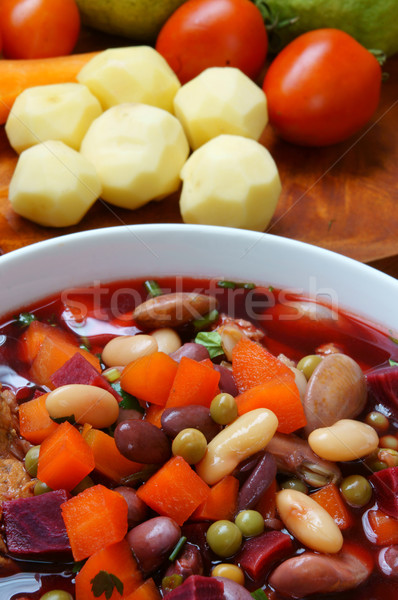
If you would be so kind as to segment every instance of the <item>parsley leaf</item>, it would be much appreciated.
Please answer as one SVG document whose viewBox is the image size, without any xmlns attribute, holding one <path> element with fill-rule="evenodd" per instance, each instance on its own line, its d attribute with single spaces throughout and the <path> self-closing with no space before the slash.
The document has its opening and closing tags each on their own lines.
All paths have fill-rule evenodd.
<svg viewBox="0 0 398 600">
<path fill-rule="evenodd" d="M 123 592 L 124 586 L 120 579 L 113 574 L 103 570 L 102 570 L 90 581 L 93 595 L 97 598 L 105 594 L 106 600 L 109 600 L 111 597 L 115 588 L 122 596 Z"/>
<path fill-rule="evenodd" d="M 211 331 L 209 332 L 199 332 L 195 338 L 195 342 L 204 346 L 208 351 L 211 359 L 217 356 L 224 354 L 224 351 L 222 347 L 220 334 L 216 331 Z"/>
<path fill-rule="evenodd" d="M 122 389 L 119 380 L 110 383 L 111 387 L 122 397 L 122 401 L 119 403 L 119 407 L 125 409 L 133 409 L 138 411 L 144 414 L 144 409 L 136 398 L 127 392 Z"/>
<path fill-rule="evenodd" d="M 37 320 L 36 316 L 32 313 L 28 312 L 23 312 L 16 316 L 14 317 L 18 326 L 22 327 L 26 327 L 30 325 L 33 321 Z"/>
<path fill-rule="evenodd" d="M 263 589 L 260 588 L 251 593 L 251 596 L 256 600 L 268 600 L 268 596 L 265 593 Z"/>
<path fill-rule="evenodd" d="M 74 415 L 74 414 L 71 415 L 62 417 L 54 418 L 56 417 L 51 417 L 51 419 L 55 422 L 59 424 L 62 424 L 63 422 L 67 422 L 73 425 L 77 424 L 76 423 L 76 419 Z"/>
<path fill-rule="evenodd" d="M 389 365 L 392 366 L 398 366 L 398 362 L 393 360 L 393 359 L 390 358 L 389 361 Z"/>
</svg>

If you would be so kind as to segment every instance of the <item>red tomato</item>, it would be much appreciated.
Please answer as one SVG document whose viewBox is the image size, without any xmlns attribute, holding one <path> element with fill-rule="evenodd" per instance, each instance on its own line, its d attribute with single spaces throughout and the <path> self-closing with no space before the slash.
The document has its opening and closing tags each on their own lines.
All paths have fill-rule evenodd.
<svg viewBox="0 0 398 600">
<path fill-rule="evenodd" d="M 378 105 L 381 85 L 381 67 L 372 54 L 345 32 L 334 29 L 318 29 L 302 35 L 295 39 L 278 54 L 267 71 L 263 87 L 267 97 L 270 123 L 278 134 L 287 141 L 306 146 L 322 146 L 336 143 L 344 140 L 360 130 L 370 119 Z"/>
<path fill-rule="evenodd" d="M 163 55 L 182 83 L 189 81 L 208 67 L 223 66 L 237 67 L 253 79 L 258 76 L 264 63 L 268 46 L 267 34 L 262 16 L 257 7 L 248 0 L 188 0 L 173 13 L 160 31 L 156 44 L 156 50 Z"/>
<path fill-rule="evenodd" d="M 66 55 L 72 51 L 76 43 L 80 29 L 80 16 L 75 0 L 2 0 L 0 7 L 0 25 L 3 42 L 3 50 L 5 58 L 19 59 L 42 58 Z"/>
</svg>

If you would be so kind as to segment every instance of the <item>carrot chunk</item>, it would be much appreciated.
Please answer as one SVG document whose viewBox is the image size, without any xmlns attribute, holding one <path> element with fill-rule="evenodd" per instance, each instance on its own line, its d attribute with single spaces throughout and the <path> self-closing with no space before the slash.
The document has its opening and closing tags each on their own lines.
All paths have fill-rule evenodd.
<svg viewBox="0 0 398 600">
<path fill-rule="evenodd" d="M 161 515 L 167 516 L 174 519 L 180 526 L 186 521 L 200 504 L 206 500 L 210 491 L 207 485 L 196 473 L 183 458 L 179 456 L 175 456 L 162 466 L 155 474 L 150 477 L 148 481 L 137 490 L 137 495 L 151 508 Z"/>
<path fill-rule="evenodd" d="M 18 410 L 19 415 L 20 433 L 22 437 L 26 439 L 33 444 L 40 444 L 58 428 L 58 424 L 50 418 L 46 405 L 46 398 L 48 394 L 42 394 L 42 395 L 20 405 Z"/>
<path fill-rule="evenodd" d="M 164 407 L 153 404 L 152 404 L 147 408 L 144 419 L 159 428 L 161 428 L 161 418 L 164 411 Z"/>
<path fill-rule="evenodd" d="M 311 497 L 327 511 L 332 517 L 340 529 L 343 530 L 347 529 L 353 524 L 353 517 L 345 504 L 336 485 L 332 483 L 330 483 L 312 494 Z"/>
<path fill-rule="evenodd" d="M 219 372 L 187 357 L 183 357 L 179 363 L 175 378 L 166 404 L 167 407 L 172 407 L 190 405 L 201 405 L 209 407 L 213 398 L 217 395 L 220 376 Z"/>
<path fill-rule="evenodd" d="M 121 376 L 121 388 L 143 401 L 162 406 L 166 404 L 173 381 L 177 372 L 178 364 L 166 354 L 162 352 L 156 352 L 132 362 L 125 367 Z"/>
<path fill-rule="evenodd" d="M 161 597 L 158 589 L 152 578 L 149 578 L 141 585 L 134 591 L 125 598 L 125 600 L 160 600 Z"/>
<path fill-rule="evenodd" d="M 191 518 L 194 520 L 232 520 L 237 506 L 237 499 L 239 487 L 239 482 L 235 477 L 228 475 L 211 487 L 207 499 L 196 509 Z"/>
<path fill-rule="evenodd" d="M 377 509 L 368 511 L 368 521 L 371 528 L 371 541 L 378 546 L 385 546 L 398 544 L 398 519 L 389 516 L 380 510 Z"/>
<path fill-rule="evenodd" d="M 47 337 L 48 337 L 56 341 L 71 343 L 73 339 L 69 334 L 57 327 L 54 327 L 49 324 L 34 319 L 26 329 L 21 337 L 20 351 L 21 359 L 31 364 L 36 357 L 41 345 Z"/>
<path fill-rule="evenodd" d="M 70 542 L 74 559 L 78 561 L 88 557 L 109 545 L 121 541 L 127 533 L 127 514 L 128 508 L 125 499 L 119 494 L 101 485 L 96 485 L 85 490 L 65 503 L 61 507 L 63 517 Z"/>
<path fill-rule="evenodd" d="M 77 430 L 69 422 L 64 422 L 49 436 L 42 443 L 40 449 L 38 464 L 38 478 L 54 490 L 61 489 L 71 490 L 86 476 L 94 469 L 95 464 L 92 450 Z"/>
</svg>

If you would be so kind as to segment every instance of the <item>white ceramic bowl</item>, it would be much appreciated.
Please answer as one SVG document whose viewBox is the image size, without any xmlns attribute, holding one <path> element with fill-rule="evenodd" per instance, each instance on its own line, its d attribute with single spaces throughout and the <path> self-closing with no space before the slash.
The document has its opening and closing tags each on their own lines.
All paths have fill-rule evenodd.
<svg viewBox="0 0 398 600">
<path fill-rule="evenodd" d="M 0 258 L 0 316 L 11 313 L 38 300 L 72 286 L 87 285 L 100 281 L 104 283 L 138 277 L 156 278 L 165 275 L 181 275 L 213 277 L 244 281 L 251 281 L 276 287 L 293 289 L 332 304 L 373 322 L 385 329 L 391 330 L 395 337 L 398 330 L 398 280 L 353 260 L 320 248 L 281 237 L 228 228 L 171 224 L 114 227 L 90 231 L 59 237 L 14 251 Z"/>
</svg>

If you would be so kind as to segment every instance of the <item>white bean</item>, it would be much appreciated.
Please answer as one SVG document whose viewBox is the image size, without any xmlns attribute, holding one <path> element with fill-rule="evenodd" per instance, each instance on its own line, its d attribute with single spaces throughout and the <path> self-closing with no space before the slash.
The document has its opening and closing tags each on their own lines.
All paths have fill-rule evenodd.
<svg viewBox="0 0 398 600">
<path fill-rule="evenodd" d="M 276 431 L 278 424 L 278 419 L 272 411 L 264 408 L 258 408 L 239 417 L 230 425 L 226 427 L 218 434 L 212 440 L 208 445 L 207 452 L 201 462 L 196 465 L 196 469 L 201 478 L 210 485 L 214 484 L 233 471 L 240 462 L 266 447 Z"/>
<path fill-rule="evenodd" d="M 325 553 L 336 553 L 341 549 L 343 542 L 343 538 L 340 530 L 335 522 L 328 512 L 313 499 L 300 491 L 289 489 L 285 489 L 277 493 L 276 500 L 276 505 L 281 519 L 286 527 L 297 539 L 308 547 L 314 550 Z"/>
<path fill-rule="evenodd" d="M 319 456 L 324 459 L 332 461 L 349 461 L 358 459 L 368 455 L 378 447 L 379 439 L 375 430 L 370 426 L 362 422 L 350 419 L 342 419 L 329 427 L 319 428 L 312 431 L 308 438 L 308 442 L 312 450 Z"/>
<path fill-rule="evenodd" d="M 152 336 L 144 334 L 139 334 L 132 336 L 118 336 L 109 341 L 104 348 L 102 354 L 102 359 L 107 367 L 120 366 L 124 366 L 137 359 L 155 352 L 158 350 L 158 344 L 156 338 Z"/>
<path fill-rule="evenodd" d="M 158 351 L 163 352 L 168 355 L 178 350 L 182 345 L 181 339 L 175 330 L 170 328 L 160 328 L 151 332 L 151 336 L 152 336 L 156 339 L 158 346 Z"/>
<path fill-rule="evenodd" d="M 57 388 L 49 393 L 46 399 L 46 407 L 51 418 L 58 418 L 69 417 L 73 415 L 76 422 L 82 424 L 88 423 L 96 428 L 101 428 L 108 427 L 116 421 L 119 411 L 119 406 L 117 401 L 111 393 L 97 386 L 81 384 L 70 384 Z"/>
</svg>

